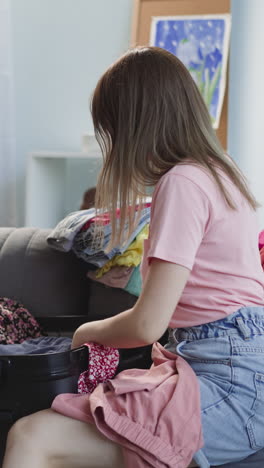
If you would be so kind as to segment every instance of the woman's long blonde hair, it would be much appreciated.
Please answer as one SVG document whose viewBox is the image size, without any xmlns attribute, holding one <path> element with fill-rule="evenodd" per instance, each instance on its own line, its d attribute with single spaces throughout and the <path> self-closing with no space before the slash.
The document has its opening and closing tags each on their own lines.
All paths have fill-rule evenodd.
<svg viewBox="0 0 264 468">
<path fill-rule="evenodd" d="M 254 210 L 258 206 L 240 170 L 226 155 L 213 129 L 207 108 L 195 83 L 188 71 L 177 57 L 163 49 L 152 47 L 139 47 L 128 51 L 105 72 L 98 82 L 92 98 L 91 109 L 96 137 L 102 149 L 104 162 L 97 186 L 96 199 L 97 212 L 109 211 L 112 228 L 112 236 L 109 248 L 124 241 L 124 231 L 128 237 L 136 221 L 136 212 L 139 213 L 146 193 L 146 187 L 155 185 L 164 174 L 177 164 L 190 161 L 206 168 L 213 177 L 230 208 L 235 210 L 235 206 L 219 175 L 219 167 L 233 182 Z M 129 231 L 125 231 L 126 222 L 129 226 Z M 120 209 L 118 219 L 116 213 L 117 208 Z"/>
</svg>

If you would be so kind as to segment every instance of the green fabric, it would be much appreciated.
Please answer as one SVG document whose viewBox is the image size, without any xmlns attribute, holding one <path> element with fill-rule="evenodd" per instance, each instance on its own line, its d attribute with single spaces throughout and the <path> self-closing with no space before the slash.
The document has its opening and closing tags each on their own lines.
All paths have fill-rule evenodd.
<svg viewBox="0 0 264 468">
<path fill-rule="evenodd" d="M 125 288 L 126 291 L 133 295 L 138 296 L 140 295 L 142 288 L 142 281 L 140 271 L 140 265 L 136 267 L 135 267 L 133 272 Z"/>
</svg>

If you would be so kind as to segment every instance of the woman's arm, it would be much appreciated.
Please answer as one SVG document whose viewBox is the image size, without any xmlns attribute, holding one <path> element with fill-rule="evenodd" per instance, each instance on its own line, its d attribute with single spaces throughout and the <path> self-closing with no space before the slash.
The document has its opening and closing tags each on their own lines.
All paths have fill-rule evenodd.
<svg viewBox="0 0 264 468">
<path fill-rule="evenodd" d="M 134 307 L 115 316 L 107 319 L 88 323 L 81 326 L 77 329 L 73 337 L 72 348 L 78 347 L 86 342 L 96 342 L 103 345 L 119 348 L 129 348 L 143 346 L 151 344 L 159 339 L 166 330 L 189 276 L 190 270 L 180 265 L 156 259 L 152 259 L 147 278 L 142 292 Z"/>
</svg>

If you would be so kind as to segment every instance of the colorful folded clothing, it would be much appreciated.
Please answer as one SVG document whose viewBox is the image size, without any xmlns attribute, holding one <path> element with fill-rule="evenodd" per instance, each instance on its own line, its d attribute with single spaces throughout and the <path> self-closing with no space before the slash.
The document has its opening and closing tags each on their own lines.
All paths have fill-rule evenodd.
<svg viewBox="0 0 264 468">
<path fill-rule="evenodd" d="M 124 244 L 115 246 L 110 252 L 105 252 L 110 240 L 112 229 L 110 224 L 103 224 L 103 235 L 102 244 L 100 241 L 97 246 L 95 242 L 95 233 L 96 225 L 92 222 L 88 230 L 81 230 L 75 237 L 72 245 L 72 249 L 76 256 L 83 259 L 86 262 L 94 265 L 100 268 L 105 265 L 117 255 L 122 255 L 142 230 L 144 226 L 150 222 L 150 207 L 148 206 L 142 210 L 140 219 L 138 225 L 128 239 Z M 129 265 L 125 263 L 126 266 L 136 266 L 132 264 Z M 128 229 L 128 223 L 125 228 L 126 232 Z M 109 270 L 108 266 L 105 271 L 105 272 Z"/>
<path fill-rule="evenodd" d="M 75 237 L 80 230 L 84 225 L 88 226 L 88 222 L 89 224 L 95 216 L 96 212 L 94 208 L 86 210 L 82 210 L 71 213 L 58 223 L 58 224 L 52 231 L 47 238 L 48 245 L 53 248 L 60 251 L 67 252 L 71 250 Z"/>
<path fill-rule="evenodd" d="M 66 252 L 73 250 L 77 257 L 81 258 L 86 262 L 98 268 L 101 268 L 116 256 L 124 253 L 140 232 L 150 220 L 151 199 L 149 196 L 140 214 L 139 222 L 134 231 L 124 244 L 115 246 L 110 252 L 106 252 L 112 233 L 112 229 L 109 214 L 106 213 L 96 216 L 96 210 L 92 208 L 88 210 L 81 210 L 70 214 L 63 219 L 47 237 L 47 241 L 50 246 L 55 249 Z M 100 221 L 100 226 L 103 232 L 99 239 L 96 243 L 96 231 L 98 227 L 98 221 Z M 127 222 L 124 229 L 124 238 L 129 227 Z M 116 211 L 117 221 L 119 218 L 119 210 Z"/>
<path fill-rule="evenodd" d="M 142 230 L 138 233 L 136 238 L 127 248 L 121 255 L 117 255 L 109 261 L 101 268 L 96 271 L 96 277 L 100 278 L 108 271 L 114 266 L 118 265 L 121 266 L 134 267 L 138 266 L 141 262 L 143 253 L 143 248 L 144 240 L 148 238 L 149 232 L 149 224 L 146 224 Z"/>
</svg>

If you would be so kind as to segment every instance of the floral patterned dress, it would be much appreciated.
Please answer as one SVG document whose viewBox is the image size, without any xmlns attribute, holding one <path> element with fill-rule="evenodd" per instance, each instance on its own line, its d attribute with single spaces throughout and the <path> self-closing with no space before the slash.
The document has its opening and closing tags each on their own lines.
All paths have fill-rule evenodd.
<svg viewBox="0 0 264 468">
<path fill-rule="evenodd" d="M 0 344 L 13 344 L 22 343 L 24 340 L 32 338 L 37 338 L 43 335 L 40 327 L 36 320 L 28 310 L 20 303 L 14 300 L 6 298 L 0 297 Z"/>
</svg>

